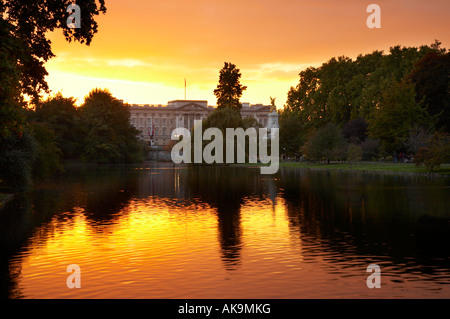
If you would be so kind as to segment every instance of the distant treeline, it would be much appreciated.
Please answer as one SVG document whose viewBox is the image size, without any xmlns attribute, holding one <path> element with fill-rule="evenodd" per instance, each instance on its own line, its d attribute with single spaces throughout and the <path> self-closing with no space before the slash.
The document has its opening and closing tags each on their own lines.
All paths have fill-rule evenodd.
<svg viewBox="0 0 450 319">
<path fill-rule="evenodd" d="M 287 155 L 300 154 L 311 160 L 338 160 L 352 157 L 375 160 L 391 157 L 401 153 L 407 153 L 423 161 L 430 157 L 440 157 L 440 162 L 449 160 L 450 100 L 450 54 L 437 40 L 431 46 L 411 47 L 392 46 L 388 54 L 378 51 L 359 56 L 354 60 L 347 57 L 333 58 L 319 67 L 310 67 L 299 73 L 300 80 L 297 86 L 290 89 L 284 110 L 280 114 L 280 144 L 283 152 Z M 439 151 L 430 149 L 437 142 L 441 147 Z"/>
<path fill-rule="evenodd" d="M 138 132 L 129 122 L 130 113 L 128 108 L 115 98 L 106 90 L 93 89 L 87 96 L 82 106 L 76 107 L 74 98 L 66 98 L 60 93 L 44 101 L 36 103 L 34 109 L 21 108 L 23 128 L 19 134 L 11 134 L 7 137 L 0 139 L 0 187 L 7 191 L 24 190 L 31 184 L 32 179 L 42 178 L 63 170 L 62 160 L 76 160 L 100 163 L 130 163 L 144 160 L 145 145 L 138 140 Z"/>
</svg>

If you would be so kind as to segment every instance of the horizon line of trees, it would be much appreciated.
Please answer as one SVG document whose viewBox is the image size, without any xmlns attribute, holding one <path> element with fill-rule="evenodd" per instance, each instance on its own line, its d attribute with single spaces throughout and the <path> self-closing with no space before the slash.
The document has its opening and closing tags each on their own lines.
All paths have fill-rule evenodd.
<svg viewBox="0 0 450 319">
<path fill-rule="evenodd" d="M 81 112 L 79 117 L 76 108 L 71 108 L 73 100 L 60 97 L 41 103 L 41 93 L 50 93 L 45 77 L 48 73 L 44 64 L 54 56 L 48 36 L 49 32 L 60 30 L 68 42 L 74 41 L 89 45 L 98 29 L 97 15 L 106 13 L 105 0 L 83 0 L 81 13 L 82 27 L 73 29 L 67 27 L 67 7 L 71 2 L 70 0 L 58 1 L 39 1 L 39 11 L 34 1 L 1 0 L 0 5 L 0 190 L 13 191 L 26 189 L 31 183 L 33 177 L 44 176 L 61 169 L 60 158 L 75 154 L 77 147 L 71 144 L 84 143 L 88 146 L 91 141 L 79 136 L 66 144 L 61 134 L 69 134 L 71 128 L 87 131 L 89 135 L 95 134 L 91 124 L 81 113 L 89 113 L 90 107 L 85 103 L 86 111 Z M 106 154 L 117 152 L 117 148 L 103 143 Z M 41 116 L 48 108 L 57 110 L 56 114 L 49 115 L 48 119 Z M 100 133 L 99 139 L 105 142 L 105 136 L 113 137 L 106 129 Z M 29 110 L 32 105 L 37 107 L 37 111 Z M 25 97 L 31 98 L 29 103 Z M 62 125 L 69 125 L 63 129 Z"/>
<path fill-rule="evenodd" d="M 379 50 L 365 55 L 361 54 L 354 60 L 344 56 L 333 58 L 318 67 L 309 67 L 299 73 L 299 82 L 296 87 L 291 87 L 284 109 L 280 111 L 280 145 L 284 154 L 288 156 L 304 155 L 308 160 L 376 160 L 390 158 L 402 153 L 410 154 L 418 164 L 424 163 L 431 171 L 441 163 L 450 161 L 450 53 L 436 40 L 433 44 L 416 47 L 391 46 L 388 55 Z"/>
<path fill-rule="evenodd" d="M 129 108 L 116 98 L 106 89 L 99 89 L 95 88 L 87 95 L 83 104 L 77 108 L 74 97 L 66 98 L 60 93 L 36 103 L 33 108 L 25 108 L 21 109 L 25 125 L 21 134 L 13 134 L 0 140 L 0 188 L 7 190 L 18 191 L 27 189 L 32 183 L 32 179 L 41 179 L 56 173 L 64 171 L 61 161 L 72 160 L 103 164 L 111 164 L 140 162 L 144 160 L 147 147 L 138 137 L 139 131 L 129 122 L 130 114 Z"/>
</svg>

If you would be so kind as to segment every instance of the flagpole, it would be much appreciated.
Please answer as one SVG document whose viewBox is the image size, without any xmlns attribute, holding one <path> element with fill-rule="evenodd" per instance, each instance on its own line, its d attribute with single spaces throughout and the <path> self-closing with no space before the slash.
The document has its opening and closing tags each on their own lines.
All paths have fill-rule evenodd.
<svg viewBox="0 0 450 319">
<path fill-rule="evenodd" d="M 186 99 L 186 78 L 184 79 L 185 81 L 185 101 Z"/>
</svg>

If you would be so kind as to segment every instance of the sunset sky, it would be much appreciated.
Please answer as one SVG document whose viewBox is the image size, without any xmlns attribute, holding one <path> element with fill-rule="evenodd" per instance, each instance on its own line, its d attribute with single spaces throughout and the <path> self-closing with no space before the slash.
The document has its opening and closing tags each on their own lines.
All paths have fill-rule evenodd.
<svg viewBox="0 0 450 319">
<path fill-rule="evenodd" d="M 241 82 L 248 87 L 241 98 L 242 102 L 270 104 L 270 96 L 275 97 L 278 108 L 285 104 L 289 88 L 298 84 L 298 72 L 310 66 L 319 66 L 334 56 L 344 55 L 353 58 L 361 53 L 365 54 L 377 50 L 388 50 L 393 45 L 416 46 L 433 43 L 435 39 L 441 40 L 443 47 L 450 48 L 450 0 L 409 1 L 405 0 L 390 1 L 332 0 L 305 1 L 301 0 L 189 0 L 169 0 L 159 1 L 137 0 L 106 0 L 107 13 L 98 17 L 99 30 L 90 46 L 65 41 L 60 30 L 51 34 L 53 52 L 57 55 L 47 63 L 48 82 L 53 94 L 61 90 L 64 96 L 74 96 L 80 104 L 90 90 L 96 87 L 109 89 L 115 97 L 130 103 L 147 104 L 167 104 L 168 100 L 184 99 L 184 78 L 187 78 L 187 99 L 207 100 L 209 105 L 217 105 L 213 91 L 217 85 L 219 71 L 225 62 L 233 62 L 242 72 Z M 372 3 L 377 3 L 381 8 L 381 29 L 369 29 L 366 24 L 367 16 L 366 7 Z"/>
</svg>

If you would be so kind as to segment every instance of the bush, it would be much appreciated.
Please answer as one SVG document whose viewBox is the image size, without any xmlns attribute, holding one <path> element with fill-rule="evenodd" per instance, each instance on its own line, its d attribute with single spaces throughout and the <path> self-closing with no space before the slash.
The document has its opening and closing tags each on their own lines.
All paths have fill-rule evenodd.
<svg viewBox="0 0 450 319">
<path fill-rule="evenodd" d="M 61 164 L 62 151 L 57 147 L 54 131 L 50 129 L 41 123 L 36 123 L 32 125 L 35 142 L 36 140 L 35 155 L 32 172 L 33 176 L 41 179 L 49 176 L 54 173 L 63 171 L 63 168 Z"/>
<path fill-rule="evenodd" d="M 435 133 L 429 141 L 425 147 L 421 147 L 415 157 L 414 160 L 417 166 L 424 164 L 429 172 L 431 172 L 435 169 L 440 167 L 441 164 L 445 163 L 450 162 L 450 136 L 447 134 L 439 133 Z"/>
<path fill-rule="evenodd" d="M 36 142 L 29 132 L 25 131 L 22 136 L 13 135 L 0 141 L 0 177 L 1 187 L 6 189 L 9 191 L 25 191 L 31 184 L 32 168 L 36 147 Z"/>
<path fill-rule="evenodd" d="M 311 136 L 307 143 L 307 155 L 309 159 L 314 160 L 325 160 L 329 163 L 331 159 L 332 160 L 341 160 L 345 159 L 346 155 L 346 142 L 343 136 L 339 127 L 332 123 L 328 123 L 328 124 L 321 128 L 317 130 L 317 132 Z"/>
<path fill-rule="evenodd" d="M 355 144 L 351 144 L 348 146 L 347 153 L 347 161 L 352 162 L 357 162 L 361 161 L 363 153 L 363 150 L 361 146 Z"/>
<path fill-rule="evenodd" d="M 371 160 L 378 157 L 380 149 L 380 144 L 378 140 L 367 139 L 360 145 L 363 153 L 362 154 L 362 159 L 365 160 Z"/>
</svg>

